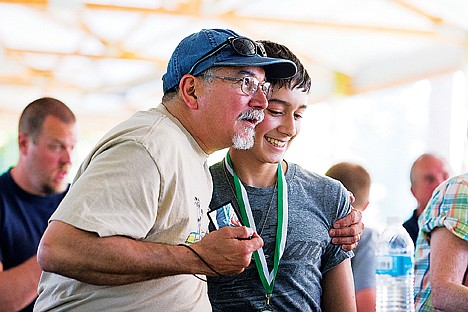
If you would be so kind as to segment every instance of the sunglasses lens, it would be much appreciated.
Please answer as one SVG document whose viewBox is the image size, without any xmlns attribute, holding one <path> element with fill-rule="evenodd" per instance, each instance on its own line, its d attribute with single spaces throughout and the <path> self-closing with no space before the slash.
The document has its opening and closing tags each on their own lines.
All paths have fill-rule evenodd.
<svg viewBox="0 0 468 312">
<path fill-rule="evenodd" d="M 257 43 L 250 39 L 245 37 L 229 37 L 226 41 L 211 50 L 197 60 L 192 66 L 188 72 L 188 74 L 192 74 L 197 66 L 204 61 L 210 57 L 214 55 L 220 51 L 228 44 L 230 44 L 233 50 L 237 53 L 244 56 L 252 56 L 257 54 L 258 49 L 262 56 L 266 56 L 265 51 L 261 43 Z"/>
<path fill-rule="evenodd" d="M 240 37 L 236 37 L 231 41 L 231 45 L 234 50 L 239 54 L 246 56 L 250 56 L 255 55 L 257 51 L 257 47 L 256 43 L 252 40 L 247 38 Z"/>
</svg>

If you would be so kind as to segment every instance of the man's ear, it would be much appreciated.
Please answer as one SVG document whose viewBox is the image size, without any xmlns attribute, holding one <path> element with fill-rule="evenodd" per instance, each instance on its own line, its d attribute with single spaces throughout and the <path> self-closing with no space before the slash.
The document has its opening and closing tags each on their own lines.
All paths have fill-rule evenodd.
<svg viewBox="0 0 468 312">
<path fill-rule="evenodd" d="M 18 142 L 19 150 L 20 154 L 27 154 L 28 148 L 28 146 L 29 140 L 33 139 L 27 134 L 22 132 L 21 131 L 18 135 Z"/>
<path fill-rule="evenodd" d="M 199 82 L 197 77 L 193 76 L 194 75 L 187 74 L 182 77 L 179 83 L 179 85 L 180 93 L 184 101 L 189 108 L 194 109 L 198 109 L 197 92 L 197 86 L 199 86 Z"/>
</svg>

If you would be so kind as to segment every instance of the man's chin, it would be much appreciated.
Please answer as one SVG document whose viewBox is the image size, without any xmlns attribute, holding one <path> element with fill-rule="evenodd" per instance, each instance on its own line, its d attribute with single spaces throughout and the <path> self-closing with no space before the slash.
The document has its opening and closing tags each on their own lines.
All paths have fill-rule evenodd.
<svg viewBox="0 0 468 312">
<path fill-rule="evenodd" d="M 65 183 L 61 183 L 53 185 L 44 185 L 42 189 L 43 193 L 47 195 L 50 195 L 64 192 L 67 188 L 67 183 L 63 182 Z"/>
<path fill-rule="evenodd" d="M 255 130 L 254 128 L 246 127 L 242 131 L 237 133 L 233 136 L 232 143 L 232 147 L 236 149 L 243 150 L 248 150 L 252 148 L 254 144 Z"/>
<path fill-rule="evenodd" d="M 247 137 L 243 137 L 239 135 L 236 135 L 233 137 L 232 144 L 233 142 L 232 147 L 239 150 L 248 150 L 252 148 L 254 144 L 254 140 L 253 136 Z"/>
</svg>

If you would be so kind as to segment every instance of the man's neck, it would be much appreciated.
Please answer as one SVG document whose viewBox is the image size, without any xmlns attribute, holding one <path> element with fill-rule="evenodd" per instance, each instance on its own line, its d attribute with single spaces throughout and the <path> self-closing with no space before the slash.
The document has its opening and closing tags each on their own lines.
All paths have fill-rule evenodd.
<svg viewBox="0 0 468 312">
<path fill-rule="evenodd" d="M 21 165 L 19 162 L 16 166 L 11 169 L 10 173 L 13 180 L 22 190 L 34 195 L 43 196 L 48 195 L 43 192 L 41 192 L 34 188 L 32 184 L 29 181 L 29 177 L 24 165 Z"/>
<path fill-rule="evenodd" d="M 182 125 L 191 135 L 203 151 L 207 154 L 211 154 L 217 150 L 223 148 L 216 148 L 210 147 L 208 140 L 208 136 L 202 136 L 200 132 L 201 130 L 201 126 L 204 122 L 198 118 L 194 117 L 193 111 L 188 108 L 177 98 L 165 103 L 161 103 L 171 115 L 179 121 Z"/>
<path fill-rule="evenodd" d="M 416 210 L 416 215 L 419 217 L 424 210 L 426 206 L 427 205 L 418 204 L 418 206 Z"/>
</svg>

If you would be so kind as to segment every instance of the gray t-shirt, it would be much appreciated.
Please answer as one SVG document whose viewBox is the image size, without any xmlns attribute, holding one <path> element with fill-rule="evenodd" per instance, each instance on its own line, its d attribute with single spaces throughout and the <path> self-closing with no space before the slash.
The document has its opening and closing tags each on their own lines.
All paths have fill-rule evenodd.
<svg viewBox="0 0 468 312">
<path fill-rule="evenodd" d="M 280 263 L 270 303 L 276 311 L 320 311 L 321 285 L 323 274 L 348 258 L 354 253 L 343 251 L 340 246 L 332 244 L 328 231 L 336 220 L 348 214 L 350 210 L 349 194 L 340 183 L 332 179 L 309 172 L 290 162 L 285 176 L 288 186 L 289 219 L 287 240 L 283 256 Z M 223 277 L 209 278 L 208 292 L 214 311 L 260 311 L 266 307 L 265 293 L 254 260 L 251 265 L 242 273 L 234 277 Z M 264 249 L 269 269 L 273 268 L 273 258 L 276 239 L 277 209 L 277 193 L 275 187 L 256 188 L 245 185 L 257 229 L 264 241 Z M 216 208 L 231 201 L 239 213 L 232 176 L 225 169 L 222 161 L 209 168 L 212 174 L 214 191 L 210 209 Z"/>
</svg>

